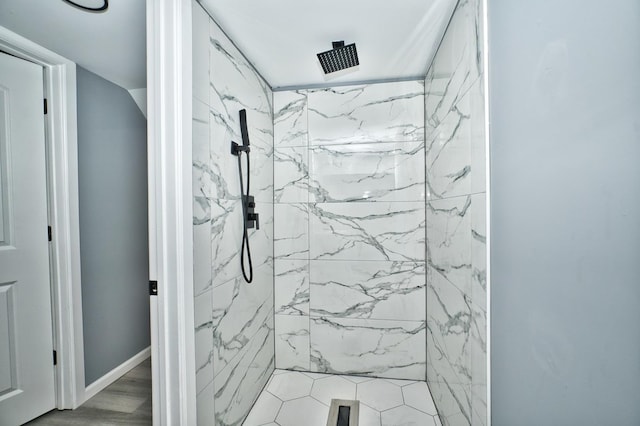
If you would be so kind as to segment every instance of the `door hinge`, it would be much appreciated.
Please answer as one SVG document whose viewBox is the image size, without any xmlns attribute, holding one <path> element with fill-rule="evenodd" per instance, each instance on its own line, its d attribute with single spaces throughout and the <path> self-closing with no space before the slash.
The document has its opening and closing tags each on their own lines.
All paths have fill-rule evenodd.
<svg viewBox="0 0 640 426">
<path fill-rule="evenodd" d="M 152 296 L 157 296 L 158 292 L 158 290 L 157 281 L 149 281 L 149 294 Z"/>
<path fill-rule="evenodd" d="M 53 350 L 53 364 L 54 366 L 57 365 L 57 351 L 55 350 Z"/>
<path fill-rule="evenodd" d="M 44 114 L 46 115 L 48 112 L 48 103 L 46 97 L 44 100 Z"/>
<path fill-rule="evenodd" d="M 52 240 L 52 227 L 50 226 L 48 226 L 48 241 L 51 242 Z"/>
</svg>

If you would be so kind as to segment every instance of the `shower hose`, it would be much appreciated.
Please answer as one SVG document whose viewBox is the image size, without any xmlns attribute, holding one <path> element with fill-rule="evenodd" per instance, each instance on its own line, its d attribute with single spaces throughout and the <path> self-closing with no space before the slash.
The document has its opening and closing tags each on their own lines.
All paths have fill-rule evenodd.
<svg viewBox="0 0 640 426">
<path fill-rule="evenodd" d="M 246 196 L 244 192 L 243 194 L 244 188 L 241 157 L 243 152 L 238 152 L 238 166 L 240 182 L 240 187 L 243 222 L 243 229 L 241 255 L 240 259 L 242 272 L 244 278 L 247 283 L 251 283 L 253 278 L 253 271 L 251 254 L 249 242 L 247 225 L 248 221 L 247 204 L 249 199 L 250 189 L 250 159 L 248 151 L 246 154 L 247 175 Z M 245 265 L 245 256 L 248 264 L 248 274 Z"/>
</svg>

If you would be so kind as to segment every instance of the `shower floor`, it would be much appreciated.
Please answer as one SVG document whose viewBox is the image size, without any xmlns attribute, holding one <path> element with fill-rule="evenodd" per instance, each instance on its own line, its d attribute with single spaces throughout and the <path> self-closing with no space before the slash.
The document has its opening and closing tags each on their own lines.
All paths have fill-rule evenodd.
<svg viewBox="0 0 640 426">
<path fill-rule="evenodd" d="M 359 426 L 441 426 L 430 392 L 425 382 L 405 380 L 382 379 L 354 376 L 322 374 L 281 370 L 275 370 L 245 421 L 243 426 L 326 426 L 331 399 L 360 400 Z"/>
</svg>

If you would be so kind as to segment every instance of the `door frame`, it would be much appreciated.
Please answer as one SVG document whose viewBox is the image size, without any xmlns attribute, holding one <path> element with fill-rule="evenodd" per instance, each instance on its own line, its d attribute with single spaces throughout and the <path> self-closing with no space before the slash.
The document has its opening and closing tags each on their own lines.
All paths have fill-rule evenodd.
<svg viewBox="0 0 640 426">
<path fill-rule="evenodd" d="M 49 224 L 53 229 L 53 238 L 50 247 L 50 266 L 53 338 L 54 347 L 57 352 L 57 364 L 54 368 L 56 403 L 57 409 L 75 409 L 85 401 L 85 390 L 80 257 L 78 190 L 77 127 L 76 64 L 5 28 L 0 26 L 0 49 L 17 57 L 41 65 L 44 69 L 44 92 L 48 105 L 48 111 L 45 120 L 45 141 L 47 152 L 47 176 Z"/>
<path fill-rule="evenodd" d="M 192 161 L 192 0 L 147 0 L 147 87 L 150 263 L 150 279 L 157 282 L 158 296 L 151 296 L 151 337 L 152 357 L 153 425 L 195 425 L 197 421 L 196 406 L 194 308 L 193 288 Z"/>
</svg>

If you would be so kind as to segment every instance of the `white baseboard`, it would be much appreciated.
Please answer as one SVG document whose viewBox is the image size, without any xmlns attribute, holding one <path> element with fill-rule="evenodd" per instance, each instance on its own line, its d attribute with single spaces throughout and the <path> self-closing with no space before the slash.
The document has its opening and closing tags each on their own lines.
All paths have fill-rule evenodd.
<svg viewBox="0 0 640 426">
<path fill-rule="evenodd" d="M 151 354 L 151 348 L 149 346 L 109 372 L 86 387 L 85 391 L 84 400 L 85 402 L 113 383 L 150 356 Z"/>
</svg>

